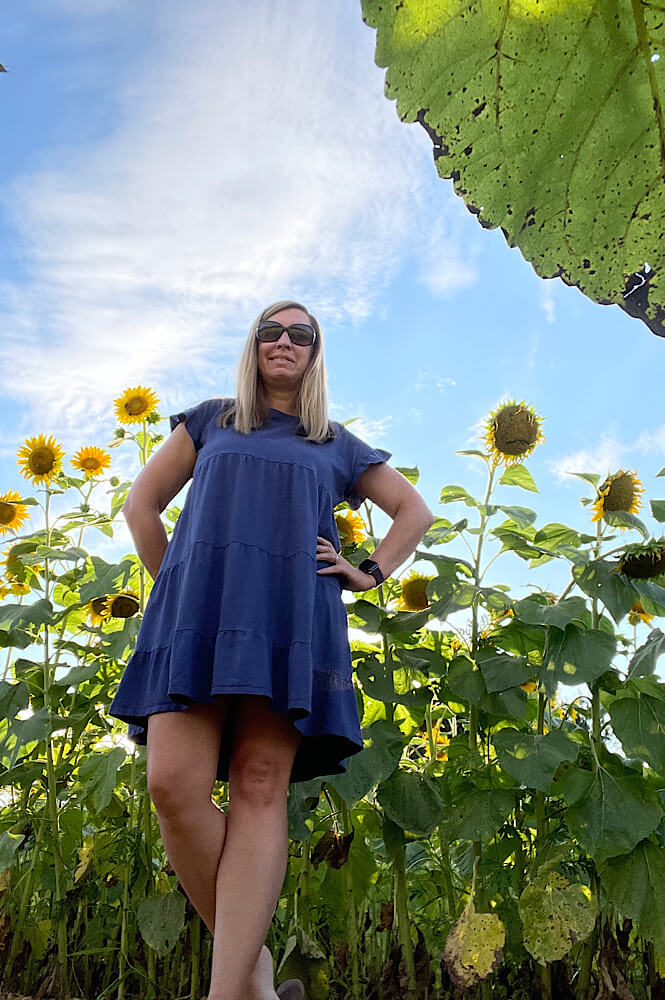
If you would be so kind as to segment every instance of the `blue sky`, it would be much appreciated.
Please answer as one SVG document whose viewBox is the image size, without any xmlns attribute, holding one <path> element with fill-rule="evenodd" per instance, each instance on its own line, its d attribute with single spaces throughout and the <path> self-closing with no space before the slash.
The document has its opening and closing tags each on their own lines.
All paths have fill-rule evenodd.
<svg viewBox="0 0 665 1000">
<path fill-rule="evenodd" d="M 542 281 L 498 231 L 485 232 L 434 169 L 430 140 L 418 125 L 403 125 L 383 93 L 384 71 L 374 65 L 374 32 L 363 24 L 356 0 L 289 0 L 289 4 L 159 0 L 6 0 L 0 61 L 10 70 L 0 78 L 5 154 L 0 164 L 0 491 L 25 488 L 14 455 L 26 436 L 52 433 L 71 456 L 81 445 L 105 445 L 114 434 L 113 401 L 128 385 L 149 385 L 158 393 L 164 416 L 210 396 L 232 393 L 235 362 L 250 322 L 264 305 L 280 298 L 301 298 L 320 319 L 325 333 L 331 414 L 335 419 L 359 418 L 352 430 L 393 453 L 392 464 L 421 468 L 420 491 L 436 513 L 453 514 L 437 502 L 444 483 L 462 483 L 474 493 L 482 491 L 482 463 L 455 455 L 457 449 L 478 447 L 478 424 L 504 397 L 524 398 L 544 416 L 546 440 L 529 463 L 541 493 L 504 488 L 503 501 L 536 507 L 540 523 L 556 519 L 584 529 L 588 518 L 578 505 L 586 487 L 565 472 L 637 469 L 649 496 L 662 497 L 663 481 L 653 477 L 665 463 L 665 424 L 661 407 L 664 342 L 616 308 L 597 306 L 559 280 Z M 555 590 L 566 579 L 554 563 L 529 576 L 525 565 L 510 555 L 495 576 L 523 589 L 530 581 Z M 124 525 L 113 543 L 91 535 L 87 544 L 108 559 L 132 548 Z M 112 471 L 124 478 L 136 474 L 133 452 L 114 450 Z"/>
</svg>

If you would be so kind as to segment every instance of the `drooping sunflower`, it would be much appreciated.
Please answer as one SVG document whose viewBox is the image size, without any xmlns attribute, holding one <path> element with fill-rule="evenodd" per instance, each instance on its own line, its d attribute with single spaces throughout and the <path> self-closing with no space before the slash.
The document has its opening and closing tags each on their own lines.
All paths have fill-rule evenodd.
<svg viewBox="0 0 665 1000">
<path fill-rule="evenodd" d="M 10 531 L 16 532 L 29 517 L 28 506 L 22 503 L 20 494 L 11 489 L 0 497 L 0 537 Z"/>
<path fill-rule="evenodd" d="M 125 389 L 123 394 L 114 401 L 116 416 L 118 421 L 123 424 L 140 423 L 151 415 L 156 409 L 159 403 L 159 399 L 151 389 L 140 386 Z"/>
<path fill-rule="evenodd" d="M 609 476 L 598 488 L 596 499 L 593 504 L 594 514 L 591 521 L 600 521 L 607 512 L 616 511 L 622 511 L 632 514 L 636 513 L 641 505 L 642 501 L 639 495 L 644 489 L 636 473 L 620 469 L 614 474 Z"/>
<path fill-rule="evenodd" d="M 413 571 L 408 578 L 402 581 L 401 586 L 401 594 L 398 601 L 398 608 L 402 610 L 411 611 L 416 611 L 423 610 L 429 607 L 429 600 L 426 590 L 427 584 L 435 577 L 422 575 L 415 571 Z"/>
<path fill-rule="evenodd" d="M 36 484 L 47 483 L 55 477 L 61 470 L 64 451 L 51 435 L 47 437 L 41 434 L 26 440 L 25 445 L 20 447 L 17 453 L 18 463 L 21 474 Z"/>
<path fill-rule="evenodd" d="M 645 611 L 640 601 L 638 600 L 633 605 L 628 613 L 628 620 L 629 624 L 634 626 L 642 622 L 648 625 L 653 621 L 654 615 L 646 612 Z"/>
<path fill-rule="evenodd" d="M 363 541 L 366 536 L 364 523 L 360 515 L 353 511 L 335 513 L 335 518 L 339 539 L 342 545 L 347 545 Z"/>
<path fill-rule="evenodd" d="M 543 443 L 545 439 L 541 429 L 542 419 L 536 412 L 523 401 L 519 403 L 513 400 L 505 403 L 489 414 L 484 427 L 485 433 L 484 437 L 485 445 L 494 466 L 501 464 L 508 466 L 522 462 L 532 454 L 538 444 Z"/>
<path fill-rule="evenodd" d="M 96 598 L 90 601 L 86 608 L 88 619 L 91 625 L 96 626 L 100 625 L 109 617 L 106 605 L 107 603 L 107 597 Z"/>
<path fill-rule="evenodd" d="M 656 577 L 665 572 L 665 536 L 643 544 L 627 545 L 616 569 L 616 571 L 630 578 L 643 579 Z"/>
<path fill-rule="evenodd" d="M 81 448 L 71 460 L 71 465 L 76 468 L 84 472 L 86 479 L 95 476 L 102 475 L 106 468 L 108 468 L 111 462 L 111 456 L 101 448 L 90 446 L 85 448 Z"/>
<path fill-rule="evenodd" d="M 130 618 L 139 611 L 140 603 L 138 595 L 130 591 L 109 595 L 105 599 L 105 608 L 106 616 L 118 618 Z"/>
</svg>

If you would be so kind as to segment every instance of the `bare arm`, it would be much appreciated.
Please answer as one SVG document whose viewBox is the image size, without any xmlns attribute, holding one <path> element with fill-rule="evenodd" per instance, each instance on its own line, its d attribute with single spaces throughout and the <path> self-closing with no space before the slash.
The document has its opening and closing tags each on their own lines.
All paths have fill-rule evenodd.
<svg viewBox="0 0 665 1000">
<path fill-rule="evenodd" d="M 131 488 L 122 509 L 140 559 L 154 580 L 157 576 L 168 542 L 166 533 L 160 514 L 191 477 L 196 460 L 195 447 L 183 423 L 181 422 L 153 455 L 139 474 Z"/>
<path fill-rule="evenodd" d="M 393 522 L 385 536 L 371 556 L 378 564 L 385 578 L 389 577 L 406 559 L 414 550 L 434 520 L 434 516 L 420 495 L 404 476 L 385 463 L 370 466 L 358 479 L 356 489 L 363 496 L 375 503 L 392 518 Z M 337 555 L 330 540 L 319 537 L 317 541 L 317 558 L 329 561 L 333 564 L 318 570 L 317 575 L 343 574 L 350 589 L 357 591 L 370 589 L 376 585 L 374 577 L 361 571 Z"/>
</svg>

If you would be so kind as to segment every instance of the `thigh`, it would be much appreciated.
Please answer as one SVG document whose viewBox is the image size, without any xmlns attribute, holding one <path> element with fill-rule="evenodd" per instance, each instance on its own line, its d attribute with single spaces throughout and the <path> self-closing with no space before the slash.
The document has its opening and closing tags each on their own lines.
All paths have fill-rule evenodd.
<svg viewBox="0 0 665 1000">
<path fill-rule="evenodd" d="M 249 781 L 267 782 L 275 789 L 287 789 L 293 761 L 302 737 L 287 715 L 273 712 L 270 707 L 270 699 L 264 696 L 240 695 L 234 707 L 234 735 L 229 774 L 231 799 L 235 788 L 239 791 Z"/>
<path fill-rule="evenodd" d="M 213 789 L 216 777 L 222 729 L 227 709 L 226 699 L 221 699 L 215 704 L 193 703 L 188 709 L 151 714 L 148 719 L 147 734 L 147 759 L 146 764 L 148 787 L 153 798 L 175 795 L 179 798 L 209 796 Z"/>
</svg>

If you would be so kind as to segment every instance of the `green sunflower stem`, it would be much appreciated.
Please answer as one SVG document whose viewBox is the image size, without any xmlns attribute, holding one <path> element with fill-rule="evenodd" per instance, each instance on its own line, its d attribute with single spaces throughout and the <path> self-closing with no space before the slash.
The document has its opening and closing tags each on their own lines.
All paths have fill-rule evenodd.
<svg viewBox="0 0 665 1000">
<path fill-rule="evenodd" d="M 360 989 L 359 973 L 358 922 L 353 883 L 353 875 L 349 858 L 343 867 L 343 876 L 344 890 L 347 902 L 346 913 L 347 941 L 349 945 L 349 952 L 351 967 L 352 1000 L 360 1000 L 361 996 Z M 344 800 L 340 797 L 339 802 L 341 806 L 344 833 L 347 835 L 353 832 L 353 828 L 348 808 Z"/>
<path fill-rule="evenodd" d="M 120 935 L 120 946 L 118 960 L 118 983 L 117 1000 L 124 1000 L 125 994 L 125 979 L 127 974 L 129 962 L 129 937 L 128 933 L 129 921 L 129 885 L 131 877 L 131 855 L 128 851 L 123 867 L 124 871 Z M 134 824 L 133 804 L 136 782 L 136 746 L 134 745 L 131 761 L 130 779 L 128 786 L 128 798 L 127 802 L 129 839 L 131 843 Z"/>
</svg>

